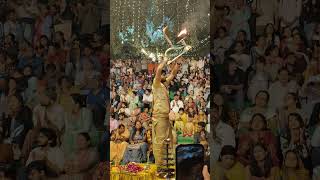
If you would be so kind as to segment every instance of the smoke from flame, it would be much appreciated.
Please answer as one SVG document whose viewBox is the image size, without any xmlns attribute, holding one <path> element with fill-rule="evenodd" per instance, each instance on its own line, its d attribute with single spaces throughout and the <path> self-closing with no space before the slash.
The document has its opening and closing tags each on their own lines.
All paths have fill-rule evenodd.
<svg viewBox="0 0 320 180">
<path fill-rule="evenodd" d="M 193 9 L 194 9 L 192 13 L 186 16 L 185 19 L 184 23 L 182 23 L 181 27 L 187 28 L 189 32 L 197 32 L 201 27 L 205 27 L 208 23 L 210 27 L 210 19 L 208 15 L 209 13 L 210 15 L 210 0 L 195 0 L 196 4 L 195 2 L 192 6 L 194 6 Z"/>
</svg>

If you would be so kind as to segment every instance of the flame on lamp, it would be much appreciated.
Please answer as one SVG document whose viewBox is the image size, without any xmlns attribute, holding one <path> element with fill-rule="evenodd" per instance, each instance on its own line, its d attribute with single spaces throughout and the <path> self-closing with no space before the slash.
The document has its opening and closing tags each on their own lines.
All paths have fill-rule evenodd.
<svg viewBox="0 0 320 180">
<path fill-rule="evenodd" d="M 185 27 L 178 35 L 179 38 L 181 36 L 187 34 L 187 31 Z"/>
</svg>

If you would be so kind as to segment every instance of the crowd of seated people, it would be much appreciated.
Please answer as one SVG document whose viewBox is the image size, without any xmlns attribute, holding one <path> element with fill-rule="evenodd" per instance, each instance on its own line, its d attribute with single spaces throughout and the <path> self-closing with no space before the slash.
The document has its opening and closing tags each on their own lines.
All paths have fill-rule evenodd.
<svg viewBox="0 0 320 180">
<path fill-rule="evenodd" d="M 215 132 L 210 137 L 215 145 L 210 152 L 211 156 L 213 176 L 219 178 L 225 178 L 230 180 L 243 179 L 286 179 L 290 180 L 299 179 L 318 179 L 320 171 L 318 157 L 320 137 L 318 131 L 320 116 L 319 86 L 320 82 L 319 19 L 317 15 L 320 3 L 316 1 L 275 0 L 265 1 L 252 0 L 254 1 L 218 1 L 216 5 L 217 17 L 217 28 L 214 37 L 214 45 L 211 52 L 214 62 L 212 74 L 213 78 L 214 90 L 212 97 L 213 104 L 211 119 L 211 127 L 213 123 Z"/>
<path fill-rule="evenodd" d="M 1 173 L 1 179 L 78 179 L 95 179 L 99 161 L 105 162 L 108 158 L 105 152 L 108 133 L 104 122 L 108 116 L 106 111 L 110 93 L 107 86 L 109 71 L 109 46 L 107 42 L 108 36 L 108 20 L 104 18 L 108 13 L 106 1 L 47 1 L 12 0 L 1 2 L 0 35 L 0 139 L 1 151 L 0 155 Z"/>
</svg>

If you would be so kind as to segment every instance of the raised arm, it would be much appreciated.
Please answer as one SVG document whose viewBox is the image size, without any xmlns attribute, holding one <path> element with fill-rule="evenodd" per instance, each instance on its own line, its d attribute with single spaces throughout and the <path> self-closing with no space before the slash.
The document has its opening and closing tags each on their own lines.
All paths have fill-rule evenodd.
<svg viewBox="0 0 320 180">
<path fill-rule="evenodd" d="M 166 82 L 168 86 L 173 79 L 174 79 L 178 72 L 180 68 L 180 63 L 176 63 L 174 66 L 173 70 L 172 71 L 168 77 L 167 76 L 166 81 Z"/>
<path fill-rule="evenodd" d="M 168 27 L 165 27 L 163 30 L 163 34 L 166 40 L 170 46 L 171 48 L 173 45 L 173 44 L 168 36 Z"/>
<path fill-rule="evenodd" d="M 157 68 L 155 77 L 154 82 L 156 84 L 160 83 L 161 81 L 161 77 L 163 68 L 164 68 L 167 63 L 168 60 L 165 56 L 163 60 L 160 64 L 159 64 Z"/>
</svg>

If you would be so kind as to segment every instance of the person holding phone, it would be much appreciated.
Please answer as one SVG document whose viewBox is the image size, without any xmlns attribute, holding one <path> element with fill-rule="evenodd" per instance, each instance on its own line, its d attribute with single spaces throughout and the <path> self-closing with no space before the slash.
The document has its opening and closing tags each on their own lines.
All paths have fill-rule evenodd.
<svg viewBox="0 0 320 180">
<path fill-rule="evenodd" d="M 208 166 L 206 164 L 203 168 L 202 173 L 204 180 L 210 180 L 210 174 L 208 170 Z"/>
<path fill-rule="evenodd" d="M 180 145 L 176 147 L 176 180 L 202 180 L 206 177 L 204 176 L 209 176 L 207 170 L 204 169 L 205 161 L 205 150 L 202 144 L 184 144 L 184 145 Z"/>
</svg>

